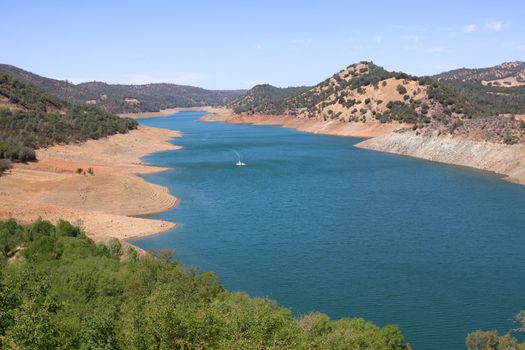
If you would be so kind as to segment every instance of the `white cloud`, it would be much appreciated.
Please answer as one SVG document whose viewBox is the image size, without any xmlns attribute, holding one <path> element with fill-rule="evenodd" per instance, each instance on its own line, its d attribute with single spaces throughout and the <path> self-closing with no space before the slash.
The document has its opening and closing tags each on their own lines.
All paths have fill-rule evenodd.
<svg viewBox="0 0 525 350">
<path fill-rule="evenodd" d="M 511 21 L 504 21 L 494 20 L 496 21 L 491 21 L 485 24 L 485 28 L 489 30 L 491 30 L 497 32 L 501 31 L 501 30 L 509 27 L 511 23 L 509 22 Z"/>
<path fill-rule="evenodd" d="M 465 26 L 463 27 L 465 28 L 463 28 L 465 32 L 469 33 L 473 33 L 473 32 L 477 31 L 478 27 L 476 24 L 469 24 Z"/>
<path fill-rule="evenodd" d="M 383 41 L 383 37 L 380 35 L 375 35 L 373 38 L 374 41 L 378 44 L 379 44 Z"/>
</svg>

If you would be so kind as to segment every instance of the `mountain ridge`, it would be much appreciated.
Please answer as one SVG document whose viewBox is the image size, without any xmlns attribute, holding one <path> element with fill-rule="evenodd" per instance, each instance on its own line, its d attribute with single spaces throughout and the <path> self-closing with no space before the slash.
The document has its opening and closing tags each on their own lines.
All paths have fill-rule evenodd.
<svg viewBox="0 0 525 350">
<path fill-rule="evenodd" d="M 97 81 L 74 84 L 67 81 L 44 77 L 12 65 L 0 64 L 0 71 L 8 74 L 23 82 L 28 83 L 71 102 L 98 106 L 112 113 L 155 112 L 164 109 L 179 107 L 217 106 L 225 104 L 242 94 L 245 90 L 209 90 L 198 87 L 166 83 L 139 84 L 135 85 L 127 84 L 111 84 Z"/>
</svg>

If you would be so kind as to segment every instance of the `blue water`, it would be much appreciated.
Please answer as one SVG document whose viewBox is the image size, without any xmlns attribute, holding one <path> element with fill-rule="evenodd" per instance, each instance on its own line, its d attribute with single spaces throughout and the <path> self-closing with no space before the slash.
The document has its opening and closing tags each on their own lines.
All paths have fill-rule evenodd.
<svg viewBox="0 0 525 350">
<path fill-rule="evenodd" d="M 525 187 L 506 182 L 489 173 L 354 148 L 359 139 L 307 134 L 278 127 L 196 122 L 203 112 L 182 112 L 169 117 L 140 120 L 142 124 L 183 131 L 183 136 L 173 141 L 184 149 L 157 153 L 145 158 L 145 162 L 174 169 L 147 177 L 149 181 L 166 186 L 181 200 L 177 207 L 154 217 L 176 222 L 179 226 L 172 231 L 133 242 L 145 249 L 175 248 L 177 259 L 186 265 L 214 271 L 227 289 L 247 291 L 250 295 L 269 296 L 299 315 L 315 310 L 327 313 L 330 317 L 359 316 L 381 325 L 397 323 L 414 349 L 464 349 L 465 335 L 477 329 L 495 329 L 506 331 L 517 327 L 512 319 L 525 305 L 522 293 L 525 287 Z M 235 167 L 238 151 L 248 166 Z"/>
</svg>

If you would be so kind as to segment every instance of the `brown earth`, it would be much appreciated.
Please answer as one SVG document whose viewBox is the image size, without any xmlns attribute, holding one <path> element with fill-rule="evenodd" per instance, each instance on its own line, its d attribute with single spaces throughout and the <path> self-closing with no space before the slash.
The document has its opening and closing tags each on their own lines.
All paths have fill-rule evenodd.
<svg viewBox="0 0 525 350">
<path fill-rule="evenodd" d="M 432 161 L 475 168 L 506 175 L 505 180 L 525 185 L 525 145 L 521 144 L 510 145 L 472 140 L 459 136 L 434 136 L 418 135 L 411 131 L 409 132 L 394 132 L 364 141 L 356 145 L 357 147 L 420 158 Z"/>
<path fill-rule="evenodd" d="M 199 119 L 201 121 L 211 122 L 218 121 L 235 124 L 247 123 L 257 125 L 276 125 L 311 133 L 355 137 L 373 137 L 385 134 L 395 130 L 410 127 L 410 125 L 398 123 L 381 123 L 375 120 L 371 120 L 366 122 L 345 122 L 334 120 L 323 120 L 312 118 L 301 118 L 284 115 L 243 114 L 235 114 L 229 109 L 224 108 L 222 109 L 217 109 Z"/>
<path fill-rule="evenodd" d="M 0 178 L 0 219 L 14 218 L 21 222 L 31 222 L 39 217 L 54 222 L 61 218 L 81 225 L 89 236 L 98 241 L 114 237 L 121 239 L 144 236 L 167 230 L 175 226 L 174 223 L 158 220 L 130 217 L 164 211 L 176 205 L 177 199 L 169 193 L 166 188 L 149 183 L 137 175 L 164 171 L 168 169 L 144 165 L 139 158 L 153 152 L 180 148 L 168 142 L 172 138 L 180 136 L 178 132 L 150 127 L 140 126 L 137 130 L 99 140 L 91 140 L 82 144 L 53 146 L 46 149 L 37 150 L 38 163 L 16 164 L 12 170 Z"/>
<path fill-rule="evenodd" d="M 475 168 L 493 172 L 504 175 L 505 180 L 525 185 L 525 144 L 509 145 L 469 139 L 463 136 L 425 135 L 419 135 L 415 132 L 407 129 L 411 126 L 407 124 L 370 122 L 366 123 L 353 123 L 334 121 L 324 121 L 313 119 L 296 118 L 288 116 L 235 114 L 230 110 L 224 109 L 214 113 L 203 116 L 200 121 L 221 121 L 229 123 L 250 123 L 256 125 L 278 125 L 295 129 L 306 132 L 355 137 L 363 137 L 370 138 L 356 145 L 358 147 L 379 151 L 415 157 L 438 162 Z"/>
<path fill-rule="evenodd" d="M 216 110 L 221 110 L 225 108 L 217 107 L 205 106 L 203 107 L 190 107 L 182 108 L 182 107 L 166 109 L 156 112 L 148 112 L 132 113 L 118 114 L 122 117 L 127 117 L 135 119 L 144 118 L 152 118 L 168 116 L 181 111 L 188 111 L 192 110 L 197 111 L 207 111 L 212 114 Z"/>
</svg>

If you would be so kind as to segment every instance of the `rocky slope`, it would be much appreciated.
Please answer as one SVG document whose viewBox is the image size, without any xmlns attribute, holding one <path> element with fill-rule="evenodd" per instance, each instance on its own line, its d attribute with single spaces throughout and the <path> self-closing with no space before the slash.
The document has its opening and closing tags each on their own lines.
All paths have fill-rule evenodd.
<svg viewBox="0 0 525 350">
<path fill-rule="evenodd" d="M 460 137 L 446 136 L 431 136 L 417 135 L 412 132 L 392 132 L 357 144 L 358 147 L 379 151 L 415 157 L 438 162 L 471 167 L 506 175 L 508 180 L 519 183 L 525 184 L 525 144 L 509 145 L 475 141 Z"/>
</svg>

